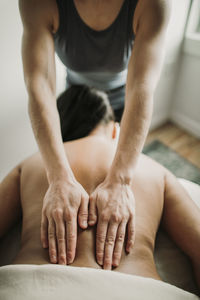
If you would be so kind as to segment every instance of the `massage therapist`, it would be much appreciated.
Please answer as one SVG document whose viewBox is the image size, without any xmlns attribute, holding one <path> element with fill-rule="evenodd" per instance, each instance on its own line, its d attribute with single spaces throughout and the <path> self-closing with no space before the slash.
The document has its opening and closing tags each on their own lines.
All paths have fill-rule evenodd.
<svg viewBox="0 0 200 300">
<path fill-rule="evenodd" d="M 111 269 L 115 256 L 115 266 L 119 264 L 125 236 L 127 231 L 126 249 L 129 253 L 134 245 L 135 233 L 135 213 L 134 197 L 130 185 L 132 179 L 134 185 L 134 171 L 148 131 L 151 119 L 154 93 L 159 78 L 164 55 L 164 45 L 166 38 L 166 31 L 170 16 L 171 0 L 41 0 L 19 0 L 19 7 L 24 28 L 22 42 L 22 53 L 25 82 L 29 97 L 29 114 L 34 134 L 44 161 L 49 185 L 43 203 L 41 226 L 41 239 L 44 249 L 51 243 L 50 261 L 53 263 L 68 264 L 72 263 L 75 257 L 77 233 L 77 221 L 82 230 L 97 223 L 96 248 L 96 261 L 106 269 Z M 115 114 L 117 122 L 121 120 L 121 129 L 116 153 L 109 172 L 104 180 L 90 196 L 76 179 L 71 169 L 63 147 L 61 136 L 60 122 L 56 105 L 56 87 L 55 50 L 67 69 L 66 87 L 75 84 L 84 84 L 106 91 Z"/>
</svg>

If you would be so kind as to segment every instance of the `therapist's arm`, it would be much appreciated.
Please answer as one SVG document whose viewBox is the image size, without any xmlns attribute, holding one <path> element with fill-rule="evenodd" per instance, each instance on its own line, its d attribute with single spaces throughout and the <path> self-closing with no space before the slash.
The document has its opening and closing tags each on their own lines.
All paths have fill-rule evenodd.
<svg viewBox="0 0 200 300">
<path fill-rule="evenodd" d="M 55 58 L 53 34 L 56 12 L 55 2 L 50 0 L 19 0 L 19 6 L 24 29 L 22 43 L 22 52 L 25 81 L 29 97 L 29 113 L 34 134 L 44 161 L 45 166 L 49 183 L 49 188 L 45 196 L 43 204 L 41 228 L 41 240 L 44 247 L 49 247 L 50 258 L 52 263 L 58 262 L 63 264 L 72 262 L 75 255 L 77 232 L 77 215 L 79 210 L 79 223 L 82 228 L 87 228 L 88 200 L 89 196 L 80 184 L 76 181 L 67 159 L 62 142 L 61 135 L 60 122 L 56 102 L 56 81 Z"/>
<path fill-rule="evenodd" d="M 121 127 L 118 145 L 115 156 L 108 174 L 104 182 L 100 184 L 90 198 L 89 224 L 95 224 L 98 216 L 96 249 L 97 261 L 107 269 L 119 265 L 126 229 L 128 233 L 126 247 L 127 252 L 130 252 L 134 243 L 135 235 L 135 214 L 134 197 L 131 187 L 131 182 L 134 182 L 134 173 L 150 124 L 152 112 L 154 91 L 159 78 L 163 59 L 166 32 L 170 11 L 170 1 L 153 0 L 140 0 L 135 15 L 138 20 L 134 20 L 133 29 L 136 35 L 132 52 L 128 67 L 128 73 L 126 86 L 125 107 L 121 123 Z"/>
<path fill-rule="evenodd" d="M 154 94 L 160 75 L 164 54 L 166 35 L 166 31 L 169 19 L 170 11 L 170 0 L 161 0 L 151 1 L 143 0 L 138 8 L 141 12 L 138 17 L 137 25 L 133 24 L 133 30 L 136 34 L 134 45 L 128 67 L 128 73 L 126 86 L 125 107 L 121 123 L 121 131 L 117 151 L 110 172 L 110 176 L 121 179 L 124 183 L 129 183 L 134 176 L 134 172 L 137 161 L 143 147 L 147 133 L 148 132 L 151 120 Z"/>
</svg>

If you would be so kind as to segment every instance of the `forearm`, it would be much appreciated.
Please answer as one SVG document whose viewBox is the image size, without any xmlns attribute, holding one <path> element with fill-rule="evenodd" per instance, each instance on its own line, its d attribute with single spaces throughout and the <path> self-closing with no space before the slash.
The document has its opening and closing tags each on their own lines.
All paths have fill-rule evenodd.
<svg viewBox="0 0 200 300">
<path fill-rule="evenodd" d="M 150 124 L 153 105 L 153 97 L 160 75 L 164 57 L 164 54 L 167 28 L 169 20 L 171 7 L 171 1 L 147 1 L 139 8 L 137 23 L 133 23 L 133 30 L 135 33 L 135 37 L 134 44 L 128 66 L 128 71 L 126 85 L 126 94 L 125 109 L 122 120 L 119 140 L 116 154 L 109 173 L 109 177 L 111 180 L 117 176 L 124 182 L 128 182 L 132 179 L 138 158 L 143 146 Z"/>
<path fill-rule="evenodd" d="M 136 88 L 134 92 L 127 99 L 125 103 L 125 108 L 121 124 L 121 128 L 117 150 L 111 167 L 109 174 L 113 178 L 117 178 L 125 182 L 130 182 L 133 176 L 137 161 L 142 150 L 144 143 L 150 124 L 152 112 L 153 102 L 153 93 L 142 87 L 140 88 Z"/>
<path fill-rule="evenodd" d="M 56 105 L 56 99 L 51 89 L 46 82 L 40 79 L 28 89 L 29 95 L 29 113 L 34 134 L 43 158 L 49 182 L 61 178 L 74 176 L 69 165 L 64 149 L 61 137 L 60 123 Z"/>
</svg>

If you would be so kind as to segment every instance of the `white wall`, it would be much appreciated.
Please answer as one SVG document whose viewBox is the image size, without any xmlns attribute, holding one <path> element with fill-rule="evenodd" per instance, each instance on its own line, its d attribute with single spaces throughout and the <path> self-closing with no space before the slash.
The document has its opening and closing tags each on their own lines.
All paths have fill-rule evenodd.
<svg viewBox="0 0 200 300">
<path fill-rule="evenodd" d="M 200 0 L 194 0 L 192 3 L 191 11 L 186 33 L 182 49 L 176 83 L 172 99 L 172 105 L 170 113 L 171 119 L 180 126 L 184 128 L 188 131 L 200 138 L 200 33 L 197 33 L 196 30 L 199 23 L 200 13 Z"/>
<path fill-rule="evenodd" d="M 195 56 L 191 54 L 182 53 L 180 67 L 176 84 L 176 88 L 174 93 L 171 111 L 170 114 L 172 120 L 180 126 L 184 128 L 188 131 L 200 138 L 200 56 Z"/>
<path fill-rule="evenodd" d="M 21 46 L 22 26 L 18 8 L 18 0 L 0 0 L 0 83 L 0 161 L 0 179 L 13 167 L 19 162 L 37 150 L 37 146 L 32 131 L 27 110 L 28 98 L 24 83 L 21 56 Z M 64 75 L 65 71 L 56 58 L 57 64 L 57 82 L 57 93 L 64 89 Z"/>
<path fill-rule="evenodd" d="M 0 174 L 2 175 L 6 172 L 29 153 L 30 153 L 36 149 L 36 145 L 32 136 L 32 133 L 28 119 L 27 112 L 27 95 L 24 87 L 23 78 L 20 49 L 20 43 L 22 32 L 22 28 L 19 16 L 18 14 L 17 1 L 13 1 L 1 0 L 0 5 L 0 35 L 1 39 L 0 56 L 0 126 L 0 139 L 1 143 L 0 152 Z"/>
<path fill-rule="evenodd" d="M 152 129 L 160 125 L 169 119 L 174 91 L 176 84 L 177 77 L 179 68 L 179 59 L 184 33 L 185 27 L 188 11 L 190 4 L 190 0 L 172 0 L 172 9 L 171 16 L 169 24 L 168 29 L 166 44 L 165 57 L 164 64 L 159 82 L 156 91 L 154 99 L 154 110 L 153 114 L 151 127 Z"/>
<path fill-rule="evenodd" d="M 18 0 L 0 0 L 0 40 L 1 44 L 0 51 L 0 139 L 1 143 L 0 152 L 0 179 L 16 164 L 30 154 L 37 150 L 37 146 L 34 139 L 28 116 L 27 109 L 28 98 L 24 84 L 20 49 L 21 47 L 22 26 L 18 10 Z M 152 125 L 154 127 L 168 118 L 171 105 L 172 93 L 176 79 L 177 63 L 180 45 L 183 35 L 184 26 L 187 14 L 188 6 L 191 0 L 174 0 L 173 3 L 174 8 L 170 24 L 167 42 L 167 49 L 166 53 L 165 64 L 159 84 L 156 92 L 155 103 Z M 65 73 L 64 68 L 58 60 L 56 61 L 57 69 L 57 93 L 64 89 Z"/>
</svg>

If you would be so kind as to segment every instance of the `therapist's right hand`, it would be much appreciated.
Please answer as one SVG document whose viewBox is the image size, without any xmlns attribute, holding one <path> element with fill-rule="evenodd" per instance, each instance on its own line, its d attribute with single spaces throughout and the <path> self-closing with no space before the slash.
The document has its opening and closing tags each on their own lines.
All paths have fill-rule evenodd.
<svg viewBox="0 0 200 300">
<path fill-rule="evenodd" d="M 41 226 L 41 241 L 44 248 L 49 248 L 49 254 L 51 263 L 68 264 L 73 262 L 75 257 L 77 238 L 77 217 L 79 225 L 82 229 L 86 229 L 88 225 L 88 210 L 89 196 L 81 184 L 74 179 L 70 180 L 60 180 L 51 182 L 44 198 L 43 203 Z"/>
</svg>

